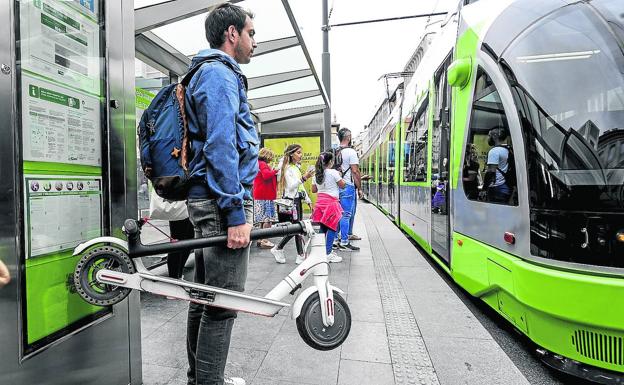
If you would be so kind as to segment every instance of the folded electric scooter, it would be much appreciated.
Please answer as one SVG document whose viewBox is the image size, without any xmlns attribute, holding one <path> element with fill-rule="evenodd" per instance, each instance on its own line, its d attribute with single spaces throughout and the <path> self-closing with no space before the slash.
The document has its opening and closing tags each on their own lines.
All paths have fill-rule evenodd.
<svg viewBox="0 0 624 385">
<path fill-rule="evenodd" d="M 292 224 L 277 225 L 271 228 L 252 230 L 250 240 L 298 234 L 305 234 L 306 238 L 305 249 L 308 257 L 271 290 L 266 296 L 262 297 L 191 282 L 150 274 L 139 257 L 227 244 L 227 235 L 148 245 L 142 245 L 140 237 L 141 228 L 147 220 L 126 219 L 123 230 L 128 241 L 113 237 L 99 237 L 78 245 L 74 251 L 74 255 L 83 255 L 77 264 L 74 274 L 74 283 L 80 296 L 89 303 L 101 306 L 109 306 L 119 303 L 134 289 L 155 294 L 248 313 L 272 317 L 282 309 L 291 305 L 281 301 L 288 295 L 295 295 L 308 276 L 313 276 L 314 284 L 300 292 L 292 305 L 291 316 L 295 319 L 299 334 L 308 345 L 319 350 L 331 350 L 341 345 L 348 336 L 351 325 L 351 315 L 348 305 L 341 295 L 344 292 L 329 283 L 329 265 L 325 250 L 325 235 L 317 232 L 308 220 Z"/>
</svg>

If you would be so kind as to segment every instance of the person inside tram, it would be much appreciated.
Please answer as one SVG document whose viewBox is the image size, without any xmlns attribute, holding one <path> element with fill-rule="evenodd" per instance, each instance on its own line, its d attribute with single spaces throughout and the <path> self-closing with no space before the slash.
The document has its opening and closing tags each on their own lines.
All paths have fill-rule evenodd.
<svg viewBox="0 0 624 385">
<path fill-rule="evenodd" d="M 466 149 L 465 157 L 463 165 L 462 175 L 463 187 L 467 198 L 473 200 L 477 200 L 479 192 L 479 170 L 480 166 L 478 160 L 478 154 L 476 146 L 472 143 L 468 143 Z"/>
<path fill-rule="evenodd" d="M 506 145 L 506 140 L 508 136 L 507 130 L 503 127 L 498 126 L 490 130 L 488 134 L 488 144 L 491 148 L 488 153 L 487 160 L 487 169 L 484 180 L 484 189 L 486 192 L 487 201 L 495 203 L 509 203 L 512 193 L 509 183 L 505 179 L 505 175 L 508 171 L 509 167 L 508 161 L 510 152 L 510 148 Z"/>
</svg>

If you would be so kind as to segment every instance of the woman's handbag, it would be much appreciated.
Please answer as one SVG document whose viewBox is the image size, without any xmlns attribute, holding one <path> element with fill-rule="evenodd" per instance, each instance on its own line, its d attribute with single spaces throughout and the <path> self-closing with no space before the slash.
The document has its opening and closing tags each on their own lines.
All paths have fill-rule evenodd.
<svg viewBox="0 0 624 385">
<path fill-rule="evenodd" d="M 153 219 L 175 221 L 183 220 L 189 218 L 186 203 L 182 201 L 168 201 L 156 194 L 155 190 L 152 190 L 150 194 L 150 206 L 149 208 L 150 218 Z"/>
<path fill-rule="evenodd" d="M 277 206 L 278 212 L 284 214 L 292 214 L 294 203 L 295 202 L 291 199 L 287 198 L 282 198 L 278 199 L 274 199 L 276 200 L 274 201 Z"/>
</svg>

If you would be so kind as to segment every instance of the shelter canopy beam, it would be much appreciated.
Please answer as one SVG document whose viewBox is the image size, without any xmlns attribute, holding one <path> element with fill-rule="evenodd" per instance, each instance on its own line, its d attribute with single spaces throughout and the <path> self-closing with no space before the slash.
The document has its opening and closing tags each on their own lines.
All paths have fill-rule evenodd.
<svg viewBox="0 0 624 385">
<path fill-rule="evenodd" d="M 248 79 L 249 89 L 250 90 L 281 83 L 288 81 L 302 78 L 313 75 L 312 69 L 302 69 L 300 70 L 290 71 L 266 75 L 250 78 Z"/>
<path fill-rule="evenodd" d="M 252 109 L 256 110 L 271 106 L 277 105 L 294 101 L 308 98 L 321 95 L 321 91 L 317 89 L 315 90 L 301 91 L 299 92 L 276 95 L 251 99 L 249 101 L 252 107 Z"/>
<path fill-rule="evenodd" d="M 314 106 L 309 106 L 290 109 L 270 111 L 264 112 L 256 112 L 257 115 L 260 121 L 264 124 L 288 119 L 298 117 L 309 115 L 321 112 L 325 109 L 326 105 L 312 105 Z"/>
<path fill-rule="evenodd" d="M 135 34 L 138 35 L 150 30 L 170 24 L 181 20 L 207 12 L 213 7 L 223 2 L 223 0 L 173 0 L 165 2 L 135 9 Z M 229 0 L 230 3 L 237 3 L 242 0 Z"/>
<path fill-rule="evenodd" d="M 290 48 L 295 47 L 300 45 L 299 40 L 296 36 L 289 37 L 272 40 L 261 42 L 259 43 L 254 51 L 253 56 L 255 57 L 274 52 L 281 50 Z"/>
<path fill-rule="evenodd" d="M 187 72 L 190 64 L 191 60 L 185 56 L 158 36 L 151 32 L 146 32 L 142 34 L 135 36 L 135 48 L 138 58 L 164 73 L 171 73 L 175 75 L 180 76 Z"/>
</svg>

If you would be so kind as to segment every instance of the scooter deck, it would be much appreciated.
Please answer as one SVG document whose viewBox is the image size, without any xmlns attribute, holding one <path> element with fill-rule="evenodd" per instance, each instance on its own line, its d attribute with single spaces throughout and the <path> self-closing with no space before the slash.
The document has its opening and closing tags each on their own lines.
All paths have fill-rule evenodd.
<svg viewBox="0 0 624 385">
<path fill-rule="evenodd" d="M 211 286 L 167 277 L 157 276 L 147 273 L 139 273 L 129 274 L 108 270 L 100 270 L 98 274 L 98 280 L 101 281 L 152 293 L 199 303 L 222 308 L 271 317 L 275 316 L 282 308 L 290 306 L 290 304 L 266 298 Z"/>
</svg>

